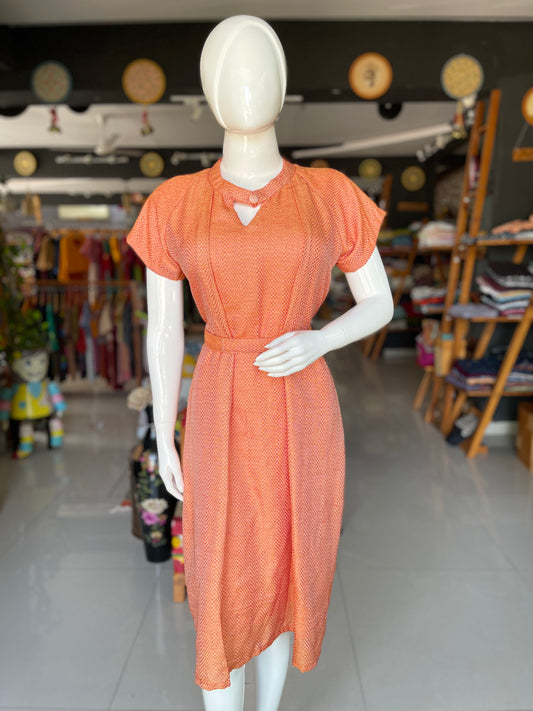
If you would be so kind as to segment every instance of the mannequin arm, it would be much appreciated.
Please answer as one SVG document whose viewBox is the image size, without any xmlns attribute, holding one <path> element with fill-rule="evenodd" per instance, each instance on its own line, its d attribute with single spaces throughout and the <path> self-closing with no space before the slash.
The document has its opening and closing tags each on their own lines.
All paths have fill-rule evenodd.
<svg viewBox="0 0 533 711">
<path fill-rule="evenodd" d="M 154 420 L 156 432 L 160 474 L 168 491 L 177 498 L 183 499 L 183 481 L 181 467 L 174 443 L 174 436 L 184 351 L 183 300 L 183 283 L 165 278 L 147 269 L 147 292 L 148 314 L 147 349 L 153 404 Z"/>
<path fill-rule="evenodd" d="M 289 332 L 276 339 L 266 346 L 267 350 L 256 358 L 255 365 L 272 377 L 281 377 L 297 372 L 328 352 L 364 338 L 383 327 L 391 320 L 393 313 L 393 302 L 388 280 L 379 252 L 376 248 L 367 263 L 357 271 L 345 274 L 351 292 L 357 304 L 320 330 Z"/>
</svg>

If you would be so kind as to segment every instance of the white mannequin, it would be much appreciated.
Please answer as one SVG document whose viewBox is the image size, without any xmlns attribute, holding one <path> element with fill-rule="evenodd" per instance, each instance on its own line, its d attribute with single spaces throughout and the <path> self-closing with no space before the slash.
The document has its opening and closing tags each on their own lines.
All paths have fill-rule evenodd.
<svg viewBox="0 0 533 711">
<path fill-rule="evenodd" d="M 282 166 L 274 126 L 283 104 L 286 82 L 285 58 L 279 40 L 269 25 L 260 19 L 247 16 L 236 16 L 223 21 L 210 34 L 204 46 L 201 62 L 202 85 L 208 102 L 217 120 L 225 130 L 221 174 L 225 180 L 249 190 L 261 189 L 281 172 Z M 173 443 L 184 345 L 182 281 L 172 281 L 147 269 L 148 308 L 149 314 L 147 345 L 161 475 L 169 492 L 179 499 L 183 499 L 183 480 L 180 462 Z M 387 277 L 377 248 L 363 268 L 345 275 L 356 303 L 353 308 L 320 330 L 287 333 L 272 341 L 256 359 L 254 365 L 272 377 L 284 377 L 303 369 L 327 352 L 368 336 L 390 321 L 394 309 Z M 280 635 L 269 648 L 256 657 L 257 711 L 277 711 L 285 680 L 291 652 L 290 633 Z M 209 691 L 202 690 L 206 711 L 242 711 L 244 700 L 244 666 L 230 673 L 231 687 Z M 260 207 L 235 203 L 235 209 L 244 226 L 250 223 Z"/>
</svg>

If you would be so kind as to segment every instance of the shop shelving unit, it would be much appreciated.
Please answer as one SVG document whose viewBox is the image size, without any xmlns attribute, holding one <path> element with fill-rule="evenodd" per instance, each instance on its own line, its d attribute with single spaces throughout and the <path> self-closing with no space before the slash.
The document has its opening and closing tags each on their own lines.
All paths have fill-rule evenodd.
<svg viewBox="0 0 533 711">
<path fill-rule="evenodd" d="M 479 422 L 474 434 L 465 444 L 466 455 L 470 458 L 487 449 L 482 445 L 483 436 L 502 397 L 533 397 L 533 389 L 507 389 L 507 380 L 512 370 L 529 331 L 533 318 L 533 296 L 523 316 L 500 317 L 472 316 L 468 318 L 455 317 L 452 361 L 461 355 L 462 344 L 466 342 L 471 324 L 476 323 L 485 324 L 476 345 L 473 355 L 475 359 L 483 357 L 489 345 L 497 325 L 503 323 L 514 324 L 514 332 L 501 365 L 494 385 L 488 390 L 461 388 L 446 382 L 441 427 L 443 434 L 448 434 L 468 397 L 487 398 L 485 406 L 481 412 Z M 533 245 L 533 239 L 525 239 L 485 238 L 471 239 L 467 237 L 463 240 L 459 253 L 464 262 L 459 304 L 468 304 L 475 309 L 475 304 L 470 304 L 475 263 L 480 252 L 489 247 L 516 247 L 512 261 L 516 264 L 522 263 L 528 248 Z"/>
<path fill-rule="evenodd" d="M 441 347 L 444 339 L 454 333 L 452 350 L 456 358 L 460 355 L 465 342 L 458 337 L 465 327 L 454 330 L 454 321 L 449 312 L 457 297 L 457 292 L 460 282 L 462 303 L 467 303 L 470 299 L 470 291 L 473 277 L 476 249 L 473 254 L 464 248 L 463 235 L 468 234 L 472 240 L 479 236 L 483 210 L 487 193 L 501 99 L 501 90 L 495 89 L 491 91 L 487 107 L 485 101 L 479 101 L 476 106 L 474 121 L 470 133 L 456 228 L 456 240 L 452 250 L 447 290 L 437 347 Z M 432 385 L 431 399 L 425 414 L 425 422 L 434 422 L 441 398 L 446 372 L 440 372 L 435 368 L 431 375 Z M 443 410 L 446 414 L 450 412 L 452 391 L 446 390 Z M 421 406 L 421 398 L 415 398 L 415 405 Z M 482 338 L 489 338 L 489 329 Z M 468 260 L 463 259 L 467 253 L 471 256 Z M 479 353 L 483 344 L 483 339 L 480 343 Z M 427 371 L 424 376 L 427 385 Z M 443 419 L 440 426 L 443 430 Z"/>
</svg>

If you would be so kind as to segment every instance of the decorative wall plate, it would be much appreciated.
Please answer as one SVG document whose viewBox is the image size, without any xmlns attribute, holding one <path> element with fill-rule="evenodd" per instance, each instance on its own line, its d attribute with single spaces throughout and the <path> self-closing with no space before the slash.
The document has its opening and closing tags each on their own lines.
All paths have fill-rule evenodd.
<svg viewBox="0 0 533 711">
<path fill-rule="evenodd" d="M 373 158 L 367 158 L 360 163 L 358 171 L 360 176 L 366 178 L 376 178 L 382 175 L 382 167 L 381 163 L 377 160 Z"/>
<path fill-rule="evenodd" d="M 425 185 L 426 179 L 426 175 L 423 169 L 418 166 L 409 166 L 402 172 L 401 181 L 402 186 L 408 191 L 413 192 L 420 190 Z"/>
<path fill-rule="evenodd" d="M 533 87 L 527 91 L 522 100 L 521 108 L 523 116 L 526 122 L 533 126 Z"/>
<path fill-rule="evenodd" d="M 349 82 L 351 87 L 355 94 L 364 99 L 370 100 L 377 99 L 387 92 L 392 82 L 393 74 L 390 62 L 381 54 L 370 52 L 361 55 L 354 60 L 349 69 Z"/>
<path fill-rule="evenodd" d="M 13 164 L 15 171 L 21 176 L 28 177 L 34 174 L 37 168 L 37 160 L 34 154 L 28 151 L 21 151 L 16 154 Z"/>
<path fill-rule="evenodd" d="M 458 100 L 478 93 L 484 81 L 484 74 L 483 67 L 477 59 L 467 54 L 459 54 L 450 58 L 444 65 L 441 72 L 441 84 L 444 91 L 450 98 Z"/>
<path fill-rule="evenodd" d="M 44 103 L 55 104 L 65 102 L 71 92 L 72 86 L 72 78 L 69 70 L 66 66 L 59 62 L 53 60 L 40 63 L 33 72 L 31 79 L 31 86 L 34 93 L 38 99 Z"/>
<path fill-rule="evenodd" d="M 133 102 L 143 104 L 149 104 L 154 103 L 160 100 L 164 93 L 166 88 L 166 77 L 164 71 L 155 61 L 143 58 L 135 60 L 129 64 L 123 72 L 122 81 L 123 90 L 127 97 Z"/>
<path fill-rule="evenodd" d="M 160 154 L 156 152 L 146 152 L 141 158 L 139 162 L 141 172 L 147 177 L 157 177 L 161 175 L 165 167 L 164 160 Z"/>
</svg>

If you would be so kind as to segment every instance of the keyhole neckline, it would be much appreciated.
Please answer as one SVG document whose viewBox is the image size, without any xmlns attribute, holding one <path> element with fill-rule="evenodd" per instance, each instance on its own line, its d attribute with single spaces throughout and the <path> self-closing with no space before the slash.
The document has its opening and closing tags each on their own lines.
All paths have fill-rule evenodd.
<svg viewBox="0 0 533 711">
<path fill-rule="evenodd" d="M 222 177 L 220 170 L 222 159 L 219 159 L 209 170 L 209 179 L 214 188 L 220 191 L 227 206 L 233 208 L 234 203 L 238 203 L 247 204 L 256 207 L 265 203 L 283 187 L 293 176 L 295 169 L 295 165 L 283 158 L 283 164 L 281 172 L 271 180 L 262 188 L 255 190 L 249 190 L 233 184 Z"/>
</svg>

